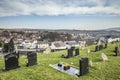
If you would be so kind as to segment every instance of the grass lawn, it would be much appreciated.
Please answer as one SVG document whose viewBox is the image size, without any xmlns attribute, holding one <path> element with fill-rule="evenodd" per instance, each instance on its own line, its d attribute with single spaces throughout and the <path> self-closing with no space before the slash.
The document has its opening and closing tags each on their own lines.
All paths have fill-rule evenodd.
<svg viewBox="0 0 120 80">
<path fill-rule="evenodd" d="M 29 67 L 26 67 L 26 60 L 27 62 L 26 56 L 20 56 L 19 62 L 21 67 L 13 70 L 11 70 L 4 72 L 1 70 L 0 71 L 0 80 L 120 80 L 120 56 L 112 56 L 114 52 L 113 51 L 116 44 L 109 44 L 107 49 L 102 50 L 97 52 L 92 52 L 88 54 L 87 55 L 87 50 L 89 49 L 93 50 L 95 49 L 94 47 L 96 46 L 89 46 L 84 49 L 85 50 L 80 50 L 80 56 L 75 57 L 68 59 L 61 58 L 61 55 L 67 53 L 67 50 L 60 51 L 49 53 L 51 54 L 38 54 L 38 65 L 33 66 Z M 63 62 L 70 63 L 72 62 L 74 66 L 79 66 L 79 59 L 83 57 L 88 57 L 90 61 L 91 59 L 93 62 L 93 67 L 89 67 L 89 73 L 86 75 L 82 76 L 78 78 L 71 76 L 65 73 L 63 73 L 54 69 L 49 66 L 49 64 L 55 64 L 62 61 Z M 102 61 L 101 57 L 100 56 L 101 53 L 105 53 L 108 57 L 108 61 Z M 4 66 L 4 58 L 2 57 L 0 57 L 0 69 L 2 69 Z"/>
</svg>

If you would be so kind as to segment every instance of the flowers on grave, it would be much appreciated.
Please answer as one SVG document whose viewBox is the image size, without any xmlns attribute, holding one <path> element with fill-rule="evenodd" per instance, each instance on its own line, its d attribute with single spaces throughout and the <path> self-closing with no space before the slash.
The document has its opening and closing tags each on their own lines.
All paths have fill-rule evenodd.
<svg viewBox="0 0 120 80">
<path fill-rule="evenodd" d="M 58 63 L 58 66 L 61 67 L 62 67 L 62 63 Z"/>
<path fill-rule="evenodd" d="M 70 64 L 66 64 L 68 63 L 64 64 L 63 69 L 66 70 L 70 69 Z"/>
</svg>

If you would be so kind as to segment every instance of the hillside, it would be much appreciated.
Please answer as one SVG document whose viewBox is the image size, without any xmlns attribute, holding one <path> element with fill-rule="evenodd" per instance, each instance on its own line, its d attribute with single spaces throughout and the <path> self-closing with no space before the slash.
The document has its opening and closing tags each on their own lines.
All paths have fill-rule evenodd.
<svg viewBox="0 0 120 80">
<path fill-rule="evenodd" d="M 21 67 L 17 69 L 12 70 L 4 72 L 1 70 L 0 71 L 0 80 L 120 80 L 120 56 L 114 57 L 116 56 L 112 56 L 114 48 L 116 44 L 110 44 L 109 43 L 108 48 L 98 52 L 92 52 L 89 54 L 87 54 L 87 49 L 90 48 L 92 50 L 94 50 L 94 44 L 93 46 L 89 46 L 84 49 L 85 50 L 80 50 L 80 56 L 74 57 L 69 59 L 65 59 L 60 57 L 62 54 L 66 54 L 67 52 L 66 50 L 54 52 L 49 54 L 38 54 L 38 65 L 29 67 L 26 67 L 26 60 L 27 62 L 26 56 L 20 56 L 20 61 L 19 59 L 20 65 Z M 50 67 L 49 64 L 55 64 L 61 61 L 64 62 L 71 63 L 72 61 L 74 65 L 78 67 L 79 65 L 79 59 L 82 57 L 86 57 L 86 56 L 91 60 L 92 58 L 93 63 L 93 67 L 90 67 L 89 69 L 89 73 L 87 75 L 76 78 L 64 73 L 58 71 Z M 109 60 L 107 61 L 102 61 L 102 58 L 101 60 L 100 55 L 101 53 L 105 53 L 108 57 Z M 1 56 L 0 61 L 0 69 L 2 69 L 4 66 L 4 60 Z"/>
</svg>

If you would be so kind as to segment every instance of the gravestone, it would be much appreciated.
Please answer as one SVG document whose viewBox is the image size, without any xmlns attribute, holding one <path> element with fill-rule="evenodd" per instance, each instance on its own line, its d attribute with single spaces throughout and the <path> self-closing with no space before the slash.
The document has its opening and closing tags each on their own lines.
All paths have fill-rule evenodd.
<svg viewBox="0 0 120 80">
<path fill-rule="evenodd" d="M 90 60 L 89 63 L 90 63 L 90 67 L 94 66 L 93 65 L 92 60 Z"/>
<path fill-rule="evenodd" d="M 74 50 L 75 48 L 73 45 L 70 49 Z"/>
<path fill-rule="evenodd" d="M 2 70 L 5 71 L 13 69 L 20 67 L 19 64 L 18 59 L 18 55 L 13 53 L 9 54 L 8 54 L 4 56 L 5 60 L 5 68 Z"/>
<path fill-rule="evenodd" d="M 107 43 L 105 43 L 105 48 L 107 48 Z"/>
<path fill-rule="evenodd" d="M 37 54 L 32 52 L 28 52 L 27 54 L 28 62 L 26 66 L 30 66 L 37 65 Z"/>
<path fill-rule="evenodd" d="M 103 61 L 107 61 L 108 60 L 107 56 L 103 53 L 102 52 L 101 57 Z"/>
<path fill-rule="evenodd" d="M 75 56 L 78 56 L 79 54 L 79 48 L 76 48 L 75 51 Z"/>
<path fill-rule="evenodd" d="M 104 48 L 103 45 L 99 45 L 99 50 L 102 50 Z"/>
<path fill-rule="evenodd" d="M 88 67 L 88 58 L 81 58 L 79 62 L 80 64 L 80 76 L 87 74 L 89 70 Z"/>
<path fill-rule="evenodd" d="M 90 53 L 90 49 L 88 49 L 88 55 Z"/>
<path fill-rule="evenodd" d="M 95 48 L 95 52 L 99 51 L 99 47 L 98 44 Z"/>
<path fill-rule="evenodd" d="M 69 58 L 73 57 L 73 49 L 68 49 L 67 58 Z"/>
<path fill-rule="evenodd" d="M 115 49 L 114 53 L 115 51 L 115 55 L 113 56 L 118 56 L 119 51 L 119 47 L 117 46 L 116 45 Z"/>
</svg>

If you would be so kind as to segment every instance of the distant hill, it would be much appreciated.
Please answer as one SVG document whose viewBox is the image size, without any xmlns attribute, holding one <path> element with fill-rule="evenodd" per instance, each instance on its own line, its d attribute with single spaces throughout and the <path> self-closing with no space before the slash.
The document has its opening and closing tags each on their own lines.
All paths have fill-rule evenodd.
<svg viewBox="0 0 120 80">
<path fill-rule="evenodd" d="M 108 31 L 119 31 L 120 33 L 120 27 L 114 27 L 116 28 L 111 28 L 105 29 Z"/>
</svg>

